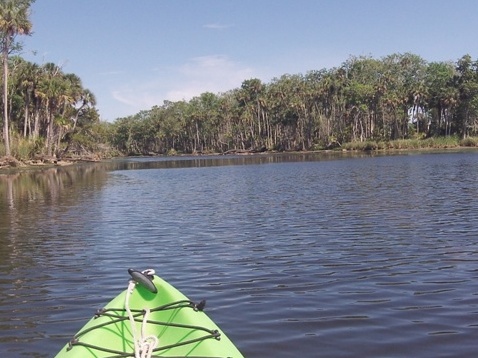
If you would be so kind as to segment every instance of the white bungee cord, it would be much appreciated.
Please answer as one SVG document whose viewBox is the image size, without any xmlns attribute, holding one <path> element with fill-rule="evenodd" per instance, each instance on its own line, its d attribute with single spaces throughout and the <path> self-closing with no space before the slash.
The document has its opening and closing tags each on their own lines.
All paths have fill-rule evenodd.
<svg viewBox="0 0 478 358">
<path fill-rule="evenodd" d="M 129 282 L 128 288 L 125 297 L 125 308 L 128 314 L 131 326 L 132 336 L 134 343 L 134 348 L 135 358 L 151 358 L 153 353 L 154 349 L 158 346 L 159 342 L 158 338 L 154 335 L 146 336 L 146 329 L 148 317 L 150 313 L 150 309 L 148 308 L 144 309 L 144 313 L 141 328 L 141 333 L 140 337 L 137 336 L 136 329 L 136 323 L 130 308 L 129 305 L 129 299 L 134 290 L 137 283 L 132 279 Z M 154 275 L 155 271 L 152 269 L 148 269 L 141 272 L 146 275 Z"/>
</svg>

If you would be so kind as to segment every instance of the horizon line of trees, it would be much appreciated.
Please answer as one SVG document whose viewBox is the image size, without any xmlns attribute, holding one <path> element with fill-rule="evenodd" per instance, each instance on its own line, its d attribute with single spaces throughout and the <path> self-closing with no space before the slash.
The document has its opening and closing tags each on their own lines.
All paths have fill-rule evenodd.
<svg viewBox="0 0 478 358">
<path fill-rule="evenodd" d="M 253 151 L 276 150 L 280 151 L 320 149 L 338 147 L 347 142 L 382 141 L 422 137 L 445 136 L 458 136 L 462 138 L 478 135 L 478 62 L 466 54 L 457 61 L 428 62 L 416 54 L 407 53 L 390 55 L 379 59 L 365 56 L 351 57 L 338 67 L 311 71 L 304 74 L 286 74 L 267 83 L 255 78 L 244 80 L 241 87 L 219 94 L 206 92 L 188 101 L 166 101 L 161 105 L 114 121 L 111 130 L 111 144 L 120 151 L 127 154 L 147 154 L 227 152 L 245 150 Z"/>
<path fill-rule="evenodd" d="M 29 62 L 16 54 L 22 49 L 16 39 L 17 35 L 31 35 L 32 25 L 29 18 L 30 5 L 36 0 L 1 0 L 0 5 L 0 41 L 2 92 L 1 108 L 4 140 L 0 144 L 0 154 L 11 155 L 10 142 L 15 142 L 13 155 L 24 158 L 36 155 L 63 157 L 68 153 L 87 154 L 96 151 L 112 149 L 127 154 L 218 153 L 241 151 L 265 151 L 312 150 L 339 147 L 346 143 L 443 136 L 458 136 L 462 138 L 478 135 L 478 61 L 466 55 L 455 61 L 428 62 L 413 53 L 394 54 L 378 59 L 367 56 L 352 56 L 338 67 L 310 71 L 305 74 L 285 74 L 266 83 L 256 78 L 243 80 L 241 87 L 219 94 L 206 92 L 187 101 L 168 101 L 132 116 L 117 119 L 112 123 L 101 122 L 93 93 L 83 87 L 80 78 L 74 74 L 64 73 L 61 67 L 52 63 L 41 65 Z"/>
</svg>

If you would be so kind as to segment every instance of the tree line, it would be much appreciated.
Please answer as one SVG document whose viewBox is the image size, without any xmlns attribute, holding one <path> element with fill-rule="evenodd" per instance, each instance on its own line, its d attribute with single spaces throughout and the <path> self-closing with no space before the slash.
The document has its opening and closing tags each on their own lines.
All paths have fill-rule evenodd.
<svg viewBox="0 0 478 358">
<path fill-rule="evenodd" d="M 1 0 L 0 5 L 0 46 L 2 62 L 2 95 L 1 108 L 3 127 L 3 140 L 0 144 L 0 155 L 28 158 L 38 154 L 49 157 L 89 153 L 106 149 L 125 154 L 226 153 L 242 151 L 258 152 L 263 151 L 315 150 L 342 147 L 347 143 L 388 142 L 400 139 L 444 137 L 465 138 L 478 135 L 478 61 L 466 55 L 455 61 L 428 62 L 419 56 L 411 53 L 394 54 L 378 59 L 368 56 L 352 56 L 338 67 L 310 71 L 305 74 L 285 74 L 266 83 L 256 78 L 244 80 L 239 88 L 217 94 L 206 92 L 186 101 L 168 101 L 132 116 L 117 119 L 112 123 L 100 122 L 94 94 L 83 86 L 79 77 L 74 74 L 65 73 L 61 67 L 52 63 L 40 65 L 27 61 L 15 54 L 22 48 L 16 40 L 17 36 L 31 34 L 32 25 L 29 19 L 29 9 L 34 0 Z"/>
<path fill-rule="evenodd" d="M 88 143 L 87 137 L 95 137 L 91 129 L 94 124 L 99 122 L 99 115 L 95 108 L 96 100 L 94 94 L 83 86 L 81 80 L 77 75 L 63 72 L 62 67 L 51 63 L 40 65 L 24 60 L 21 56 L 11 54 L 21 51 L 21 46 L 16 40 L 18 35 L 31 35 L 32 25 L 29 19 L 29 9 L 34 0 L 1 0 L 0 5 L 0 42 L 2 58 L 2 95 L 3 145 L 2 152 L 7 156 L 13 155 L 20 158 L 27 158 L 39 154 L 60 157 L 76 146 L 82 147 L 82 143 Z"/>
<path fill-rule="evenodd" d="M 439 136 L 456 136 L 462 138 L 478 135 L 478 62 L 467 55 L 454 62 L 428 62 L 416 54 L 406 53 L 389 55 L 380 59 L 369 57 L 351 57 L 339 67 L 312 71 L 305 74 L 286 74 L 267 83 L 257 79 L 244 80 L 241 87 L 220 94 L 204 93 L 187 101 L 166 101 L 161 105 L 128 117 L 117 119 L 113 125 L 111 143 L 120 151 L 130 154 L 173 153 L 193 153 L 278 150 L 311 150 L 338 147 L 348 142 L 383 141 L 412 138 L 423 138 Z"/>
</svg>

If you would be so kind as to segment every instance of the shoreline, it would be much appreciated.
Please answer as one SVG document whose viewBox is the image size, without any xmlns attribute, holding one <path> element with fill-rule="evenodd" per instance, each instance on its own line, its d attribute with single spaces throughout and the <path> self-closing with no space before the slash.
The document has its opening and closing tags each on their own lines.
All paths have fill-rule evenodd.
<svg viewBox="0 0 478 358">
<path fill-rule="evenodd" d="M 54 158 L 45 158 L 22 161 L 12 157 L 0 156 L 0 174 L 7 174 L 13 171 L 17 171 L 55 168 L 56 167 L 66 167 L 79 164 L 103 162 L 117 159 L 167 157 L 171 158 L 188 156 L 193 157 L 200 157 L 221 156 L 225 157 L 232 156 L 257 156 L 289 154 L 329 154 L 333 153 L 338 154 L 349 154 L 370 153 L 391 154 L 411 152 L 425 152 L 456 151 L 473 150 L 478 151 L 478 147 L 466 146 L 446 146 L 444 147 L 398 148 L 374 149 L 329 149 L 301 151 L 285 151 L 281 152 L 277 151 L 250 152 L 246 151 L 237 152 L 224 154 L 225 153 L 199 153 L 168 155 L 159 155 L 120 156 L 101 159 L 97 157 L 73 158 L 58 160 Z"/>
<path fill-rule="evenodd" d="M 24 170 L 35 169 L 42 169 L 54 167 L 62 167 L 69 166 L 82 163 L 93 162 L 98 162 L 102 160 L 95 158 L 88 157 L 82 158 L 72 158 L 59 160 L 55 158 L 43 158 L 39 159 L 19 160 L 11 156 L 4 156 L 0 158 L 0 173 L 3 173 L 4 171 L 19 170 L 26 169 Z"/>
</svg>

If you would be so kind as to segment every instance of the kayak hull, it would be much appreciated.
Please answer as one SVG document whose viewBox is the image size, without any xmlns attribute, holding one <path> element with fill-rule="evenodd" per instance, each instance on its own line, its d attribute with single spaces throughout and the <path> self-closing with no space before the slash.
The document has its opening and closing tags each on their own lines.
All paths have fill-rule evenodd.
<svg viewBox="0 0 478 358">
<path fill-rule="evenodd" d="M 56 358 L 119 357 L 134 357 L 135 343 L 133 335 L 154 336 L 158 341 L 152 357 L 244 357 L 224 333 L 201 309 L 200 305 L 195 305 L 182 293 L 160 277 L 154 275 L 152 282 L 157 289 L 157 293 L 152 292 L 141 285 L 136 285 L 130 294 L 125 290 L 111 301 L 90 320 L 56 356 Z M 134 326 L 125 308 L 125 302 L 127 294 L 131 313 L 134 318 Z"/>
</svg>

